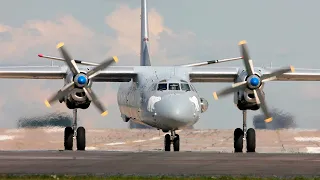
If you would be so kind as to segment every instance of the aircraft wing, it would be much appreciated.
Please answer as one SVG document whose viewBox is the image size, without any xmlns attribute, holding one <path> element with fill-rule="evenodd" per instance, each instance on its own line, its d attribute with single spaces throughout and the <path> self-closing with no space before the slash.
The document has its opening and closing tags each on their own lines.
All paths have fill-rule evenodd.
<svg viewBox="0 0 320 180">
<path fill-rule="evenodd" d="M 207 67 L 203 68 L 199 67 L 192 67 L 190 71 L 189 70 L 189 75 L 191 82 L 234 82 L 235 78 L 237 77 L 238 71 L 239 68 L 231 68 L 227 67 L 223 68 L 219 67 Z"/>
<path fill-rule="evenodd" d="M 110 66 L 112 67 L 108 67 L 106 70 L 100 71 L 99 75 L 93 78 L 94 83 L 95 82 L 128 82 L 133 78 L 135 78 L 137 74 L 134 70 L 134 67 L 126 66 Z"/>
<path fill-rule="evenodd" d="M 191 82 L 234 82 L 239 72 L 240 68 L 234 67 L 207 67 L 203 68 L 199 67 L 192 67 L 190 71 L 189 72 L 189 76 L 191 80 Z M 320 81 L 320 69 L 312 69 L 296 68 L 295 67 L 294 72 L 286 73 L 280 75 L 273 79 L 275 81 Z M 271 73 L 279 69 L 278 67 L 276 68 L 258 68 L 256 69 L 260 69 L 263 74 L 263 76 L 267 76 L 271 75 Z"/>
<path fill-rule="evenodd" d="M 0 78 L 19 79 L 63 79 L 66 75 L 66 69 L 63 68 L 58 66 L 0 66 Z"/>
<path fill-rule="evenodd" d="M 67 67 L 53 66 L 0 66 L 0 79 L 62 79 L 66 77 L 67 73 Z M 136 76 L 136 74 L 133 67 L 112 66 L 114 67 L 108 67 L 107 70 L 100 71 L 99 75 L 93 78 L 94 81 L 101 82 L 120 82 L 129 81 Z"/>
<path fill-rule="evenodd" d="M 295 67 L 294 72 L 287 73 L 277 76 L 277 78 L 272 81 L 320 81 L 320 69 L 310 69 L 300 68 L 296 68 Z M 281 68 L 278 67 L 276 68 L 263 68 L 263 76 L 267 76 L 271 74 L 271 72 L 275 71 Z"/>
</svg>

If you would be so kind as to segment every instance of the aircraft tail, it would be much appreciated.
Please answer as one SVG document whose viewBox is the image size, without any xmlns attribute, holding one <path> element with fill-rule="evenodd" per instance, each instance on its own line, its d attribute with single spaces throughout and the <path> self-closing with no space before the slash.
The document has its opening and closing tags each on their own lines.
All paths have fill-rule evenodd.
<svg viewBox="0 0 320 180">
<path fill-rule="evenodd" d="M 147 4 L 147 0 L 141 0 L 141 18 L 140 16 L 141 22 L 141 37 L 140 42 L 141 40 L 140 57 L 140 66 L 151 66 L 150 58 L 149 53 L 149 41 L 148 22 L 148 17 Z"/>
</svg>

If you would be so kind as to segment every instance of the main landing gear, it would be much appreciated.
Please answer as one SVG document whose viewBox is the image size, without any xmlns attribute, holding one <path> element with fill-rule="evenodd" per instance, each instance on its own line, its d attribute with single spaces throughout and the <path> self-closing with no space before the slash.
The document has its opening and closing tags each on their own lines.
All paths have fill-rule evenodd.
<svg viewBox="0 0 320 180">
<path fill-rule="evenodd" d="M 73 139 L 76 139 L 77 143 L 77 150 L 85 150 L 86 143 L 85 132 L 85 128 L 83 127 L 78 127 L 77 129 L 77 109 L 73 109 L 73 123 L 72 127 L 66 127 L 64 133 L 64 146 L 65 150 L 73 150 Z"/>
<path fill-rule="evenodd" d="M 165 151 L 170 151 L 171 147 L 171 142 L 173 145 L 174 151 L 179 151 L 180 149 L 180 139 L 178 134 L 176 134 L 174 130 L 171 130 L 171 135 L 167 134 L 165 135 L 164 140 L 164 146 Z"/>
<path fill-rule="evenodd" d="M 246 140 L 247 150 L 247 152 L 255 152 L 256 144 L 256 138 L 255 131 L 253 128 L 249 128 L 247 131 L 247 125 L 246 121 L 247 117 L 247 113 L 246 110 L 243 110 L 243 129 L 239 128 L 235 129 L 234 134 L 234 152 L 242 152 L 243 148 L 243 141 Z"/>
</svg>

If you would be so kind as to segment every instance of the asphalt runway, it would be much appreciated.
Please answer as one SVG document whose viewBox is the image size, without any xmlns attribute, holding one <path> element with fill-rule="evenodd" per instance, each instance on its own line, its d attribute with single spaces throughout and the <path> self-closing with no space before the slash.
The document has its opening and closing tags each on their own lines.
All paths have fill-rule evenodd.
<svg viewBox="0 0 320 180">
<path fill-rule="evenodd" d="M 0 174 L 57 174 L 80 175 L 90 174 L 101 175 L 140 175 L 144 176 L 151 175 L 203 175 L 207 176 L 222 175 L 239 175 L 262 176 L 277 176 L 284 177 L 301 175 L 304 176 L 320 176 L 320 156 L 317 154 L 289 154 L 245 153 L 241 154 L 206 152 L 119 152 L 97 151 L 82 151 L 84 152 L 70 151 L 0 151 Z"/>
<path fill-rule="evenodd" d="M 277 130 L 256 130 L 257 142 L 256 153 L 233 154 L 233 130 L 184 130 L 177 132 L 180 136 L 180 152 L 163 152 L 163 139 L 165 134 L 156 130 L 140 129 L 86 129 L 86 136 L 87 147 L 85 152 L 69 151 L 60 151 L 63 147 L 63 135 L 64 128 L 36 128 L 34 129 L 0 129 L 0 174 L 61 174 L 82 175 L 86 174 L 107 175 L 206 175 L 210 176 L 221 175 L 292 176 L 300 175 L 307 176 L 320 176 L 320 130 L 301 130 L 297 129 Z M 75 150 L 76 142 L 73 144 Z"/>
</svg>

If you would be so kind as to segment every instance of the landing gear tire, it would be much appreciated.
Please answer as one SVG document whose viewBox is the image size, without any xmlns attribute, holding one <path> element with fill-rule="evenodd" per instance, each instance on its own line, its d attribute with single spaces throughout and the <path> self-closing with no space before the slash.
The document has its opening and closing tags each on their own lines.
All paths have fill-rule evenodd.
<svg viewBox="0 0 320 180">
<path fill-rule="evenodd" d="M 171 145 L 171 138 L 169 134 L 166 134 L 164 138 L 164 141 L 165 151 L 170 151 Z"/>
<path fill-rule="evenodd" d="M 180 149 L 180 139 L 178 134 L 176 134 L 174 130 L 171 130 L 171 135 L 167 134 L 165 135 L 164 140 L 165 151 L 170 151 L 171 147 L 171 142 L 173 145 L 174 152 L 175 151 L 179 151 Z"/>
<path fill-rule="evenodd" d="M 74 133 L 72 128 L 70 127 L 66 127 L 64 131 L 64 146 L 65 150 L 72 150 L 73 146 L 73 133 Z"/>
<path fill-rule="evenodd" d="M 174 151 L 179 151 L 180 149 L 180 139 L 178 134 L 176 134 L 176 136 L 173 140 L 173 145 Z"/>
<path fill-rule="evenodd" d="M 77 137 L 76 135 L 77 143 L 77 150 L 79 150 L 84 151 L 86 146 L 86 141 L 85 132 L 85 128 L 83 127 L 79 127 L 77 130 Z"/>
<path fill-rule="evenodd" d="M 73 123 L 72 127 L 66 127 L 64 133 L 64 144 L 65 150 L 73 150 L 73 138 L 76 138 L 77 144 L 77 150 L 81 150 L 84 151 L 86 146 L 86 136 L 85 129 L 86 128 L 82 127 L 77 128 L 77 109 L 73 109 Z"/>
<path fill-rule="evenodd" d="M 249 128 L 247 131 L 246 135 L 247 151 L 248 152 L 255 152 L 256 144 L 256 137 L 255 130 L 253 128 Z"/>
<path fill-rule="evenodd" d="M 235 153 L 242 152 L 243 148 L 243 136 L 244 134 L 242 129 L 238 128 L 236 130 L 235 128 L 234 135 L 234 151 Z"/>
</svg>

